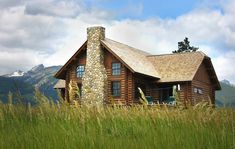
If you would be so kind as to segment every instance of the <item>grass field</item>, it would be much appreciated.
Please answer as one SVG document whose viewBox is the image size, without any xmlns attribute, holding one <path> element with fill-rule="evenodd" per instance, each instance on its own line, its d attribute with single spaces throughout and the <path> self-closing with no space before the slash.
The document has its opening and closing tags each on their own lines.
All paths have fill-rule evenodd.
<svg viewBox="0 0 235 149">
<path fill-rule="evenodd" d="M 5 104 L 0 104 L 0 148 L 5 149 L 14 148 L 31 149 L 38 148 L 42 149 L 51 148 L 120 148 L 144 148 L 195 149 L 203 148 L 220 149 L 235 149 L 235 109 L 217 109 L 201 106 L 185 109 L 174 108 L 169 109 L 162 107 L 146 107 L 142 106 L 130 107 L 95 107 L 91 108 L 83 107 L 71 107 L 65 103 L 59 104 L 53 104 L 46 100 L 42 100 L 39 105 L 35 107 L 19 105 Z"/>
</svg>

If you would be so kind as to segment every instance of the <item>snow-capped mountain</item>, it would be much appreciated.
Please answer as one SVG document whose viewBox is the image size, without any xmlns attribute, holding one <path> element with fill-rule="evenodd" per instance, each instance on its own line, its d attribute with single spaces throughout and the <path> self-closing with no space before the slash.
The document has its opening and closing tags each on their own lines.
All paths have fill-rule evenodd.
<svg viewBox="0 0 235 149">
<path fill-rule="evenodd" d="M 2 76 L 7 77 L 20 77 L 24 76 L 25 72 L 24 72 L 20 70 L 19 70 L 17 71 L 16 71 L 12 73 L 4 75 Z"/>
<path fill-rule="evenodd" d="M 45 95 L 49 97 L 52 97 L 52 99 L 56 99 L 57 97 L 57 93 L 53 88 L 53 87 L 58 80 L 54 78 L 54 74 L 62 67 L 60 66 L 56 66 L 46 67 L 45 68 L 43 64 L 41 64 L 34 67 L 28 71 L 27 72 L 17 71 L 6 75 L 0 76 L 0 100 L 4 100 L 7 101 L 7 99 L 9 91 L 13 93 L 20 91 L 20 92 L 22 96 L 26 101 L 30 100 L 34 100 L 33 95 L 34 97 L 34 89 L 37 88 Z"/>
</svg>

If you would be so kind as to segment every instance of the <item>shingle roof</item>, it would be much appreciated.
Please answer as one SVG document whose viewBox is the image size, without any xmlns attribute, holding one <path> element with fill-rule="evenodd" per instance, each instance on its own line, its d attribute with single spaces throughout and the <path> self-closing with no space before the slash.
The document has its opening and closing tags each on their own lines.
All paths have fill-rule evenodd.
<svg viewBox="0 0 235 149">
<path fill-rule="evenodd" d="M 195 75 L 197 71 L 205 56 L 205 54 L 201 52 L 188 52 L 186 53 L 173 54 L 159 55 L 153 55 L 147 56 L 150 61 L 154 64 L 156 71 L 160 74 L 160 78 L 159 82 L 166 82 L 185 81 L 191 81 Z"/>
<path fill-rule="evenodd" d="M 65 88 L 65 80 L 60 80 L 62 79 L 58 80 L 56 84 L 54 85 L 54 89 L 58 89 Z"/>
<path fill-rule="evenodd" d="M 159 76 L 153 64 L 148 60 L 147 55 L 149 55 L 149 53 L 139 50 L 129 46 L 112 40 L 107 38 L 104 38 L 106 39 L 101 41 L 103 46 L 107 48 L 110 52 L 116 55 L 120 59 L 134 72 L 140 73 L 146 75 L 157 78 L 159 78 Z"/>
</svg>

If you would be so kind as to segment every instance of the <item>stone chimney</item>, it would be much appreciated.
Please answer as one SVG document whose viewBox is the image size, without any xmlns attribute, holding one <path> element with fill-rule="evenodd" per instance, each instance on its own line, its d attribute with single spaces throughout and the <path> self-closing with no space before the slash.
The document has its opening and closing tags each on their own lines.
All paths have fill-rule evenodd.
<svg viewBox="0 0 235 149">
<path fill-rule="evenodd" d="M 103 101 L 106 99 L 107 95 L 107 76 L 106 71 L 104 65 L 104 56 L 103 51 L 101 46 L 101 42 L 105 37 L 105 28 L 97 26 L 98 27 L 91 27 L 87 28 L 87 55 L 86 60 L 85 73 L 82 82 L 82 103 L 90 105 L 95 103 L 98 104 L 103 104 Z"/>
</svg>

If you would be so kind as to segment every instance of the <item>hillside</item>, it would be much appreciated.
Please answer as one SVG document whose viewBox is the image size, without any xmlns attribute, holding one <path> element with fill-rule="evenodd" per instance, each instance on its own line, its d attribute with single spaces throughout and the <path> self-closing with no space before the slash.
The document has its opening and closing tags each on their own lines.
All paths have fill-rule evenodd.
<svg viewBox="0 0 235 149">
<path fill-rule="evenodd" d="M 57 81 L 53 76 L 61 67 L 61 66 L 44 67 L 41 63 L 41 65 L 36 66 L 27 72 L 18 71 L 11 74 L 3 75 L 5 76 L 0 76 L 0 99 L 4 102 L 6 102 L 9 91 L 11 91 L 12 92 L 14 97 L 19 96 L 19 92 L 20 93 L 22 97 L 22 101 L 20 102 L 26 103 L 28 102 L 35 103 L 33 96 L 34 96 L 34 89 L 37 88 L 45 95 L 55 100 L 57 99 L 57 93 L 53 88 L 53 87 Z M 17 75 L 15 74 L 20 74 L 18 73 L 20 72 L 21 75 Z"/>
<path fill-rule="evenodd" d="M 217 91 L 216 94 L 216 104 L 219 106 L 234 107 L 235 107 L 235 89 L 234 85 L 230 84 L 229 81 L 225 80 L 221 81 L 220 82 L 222 90 L 221 91 Z"/>
<path fill-rule="evenodd" d="M 3 103 L 7 102 L 8 99 L 7 98 L 9 92 L 11 91 L 14 95 L 14 96 L 18 96 L 19 94 L 19 93 L 23 96 L 23 100 L 21 102 L 27 103 L 28 102 L 33 102 L 33 91 L 34 87 L 30 84 L 19 78 L 15 77 L 8 78 L 6 77 L 0 77 L 0 98 Z"/>
</svg>

